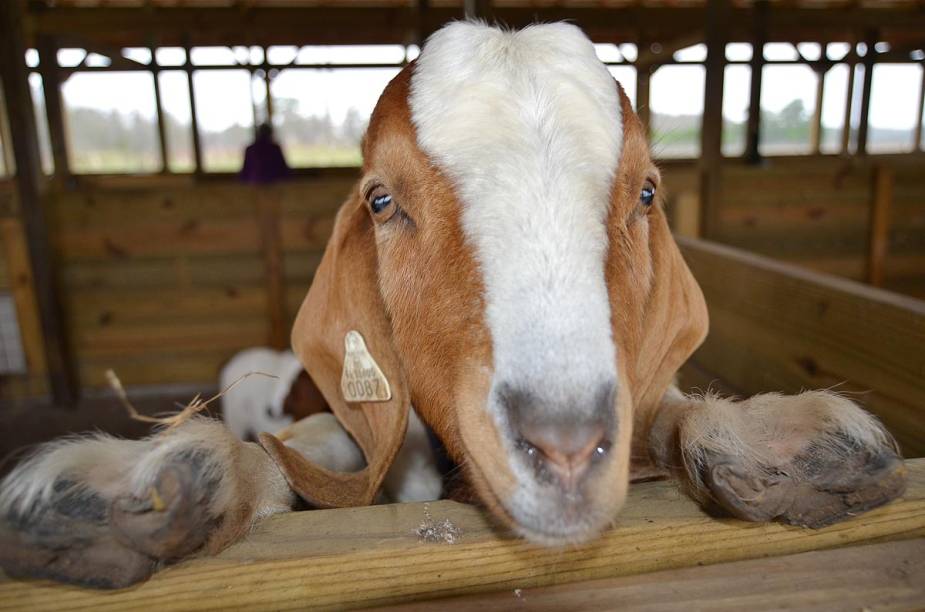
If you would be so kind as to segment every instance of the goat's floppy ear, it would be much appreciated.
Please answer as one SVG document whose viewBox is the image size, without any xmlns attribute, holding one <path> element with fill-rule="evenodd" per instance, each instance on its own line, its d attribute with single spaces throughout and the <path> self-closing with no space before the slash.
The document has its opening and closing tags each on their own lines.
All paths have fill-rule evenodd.
<svg viewBox="0 0 925 612">
<path fill-rule="evenodd" d="M 642 333 L 644 338 L 636 364 L 634 395 L 635 405 L 651 405 L 658 402 L 680 368 L 706 337 L 708 329 L 708 317 L 706 305 L 702 292 L 684 260 L 672 235 L 663 214 L 653 215 L 650 230 L 650 245 L 653 269 L 653 282 L 642 320 Z"/>
<path fill-rule="evenodd" d="M 371 220 L 361 199 L 356 195 L 347 201 L 338 213 L 332 236 L 295 322 L 292 334 L 293 349 L 321 391 L 336 417 L 358 444 L 366 457 L 367 467 L 360 472 L 350 473 L 333 472 L 313 463 L 269 434 L 261 434 L 260 441 L 282 470 L 291 486 L 303 499 L 316 506 L 333 507 L 364 505 L 372 503 L 384 477 L 400 447 L 406 430 L 410 399 L 403 371 L 393 346 L 390 325 L 379 290 L 375 238 Z M 346 358 L 353 359 L 356 351 L 368 368 L 378 365 L 379 374 L 373 368 L 371 376 L 381 382 L 382 374 L 387 381 L 391 396 L 380 392 L 377 401 L 347 402 L 340 387 Z M 346 355 L 345 342 L 349 332 L 351 345 L 350 355 Z M 358 395 L 365 399 L 376 394 L 368 389 Z"/>
</svg>

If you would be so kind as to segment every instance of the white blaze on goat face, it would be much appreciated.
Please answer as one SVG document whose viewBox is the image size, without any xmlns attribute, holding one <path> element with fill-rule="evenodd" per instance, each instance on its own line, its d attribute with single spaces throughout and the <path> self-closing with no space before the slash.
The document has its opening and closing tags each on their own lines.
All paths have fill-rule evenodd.
<svg viewBox="0 0 925 612">
<path fill-rule="evenodd" d="M 453 183 L 462 206 L 462 227 L 480 268 L 485 289 L 485 319 L 491 335 L 494 371 L 489 409 L 503 426 L 506 417 L 498 403 L 505 389 L 513 388 L 539 397 L 549 411 L 568 411 L 578 419 L 595 404 L 595 394 L 615 384 L 617 355 L 611 332 L 611 313 L 604 271 L 607 248 L 606 223 L 623 131 L 619 93 L 612 76 L 596 56 L 593 45 L 578 28 L 567 24 L 536 25 L 514 33 L 474 23 L 454 23 L 433 35 L 418 59 L 411 81 L 410 110 L 420 147 Z"/>
</svg>

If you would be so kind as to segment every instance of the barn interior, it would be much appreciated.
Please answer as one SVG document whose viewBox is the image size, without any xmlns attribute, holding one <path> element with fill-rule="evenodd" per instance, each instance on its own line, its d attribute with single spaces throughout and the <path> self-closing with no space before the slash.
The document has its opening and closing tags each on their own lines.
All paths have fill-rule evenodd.
<svg viewBox="0 0 925 612">
<path fill-rule="evenodd" d="M 95 428 L 130 437 L 145 435 L 150 427 L 129 418 L 106 378 L 112 368 L 139 410 L 153 415 L 217 389 L 219 369 L 245 347 L 288 347 L 290 326 L 321 258 L 338 207 L 358 176 L 360 139 L 375 101 L 388 80 L 416 56 L 427 36 L 448 21 L 469 16 L 519 27 L 538 21 L 570 20 L 586 32 L 648 129 L 667 193 L 664 204 L 685 256 L 708 300 L 711 336 L 680 374 L 684 389 L 743 395 L 830 387 L 851 395 L 886 424 L 908 459 L 925 456 L 925 31 L 925 3 L 920 0 L 20 0 L 0 3 L 0 455 L 8 457 L 36 442 Z M 238 177 L 244 150 L 262 123 L 271 124 L 293 170 L 289 179 L 270 185 L 247 185 Z M 845 537 L 856 542 L 901 532 L 925 535 L 925 467 L 919 466 L 903 515 Z M 754 557 L 835 546 L 837 536 L 798 544 L 775 532 L 757 537 Z M 426 585 L 390 593 L 385 582 L 359 603 L 385 603 L 436 596 Z M 441 587 L 440 596 L 490 590 L 474 562 L 456 588 Z M 560 574 L 544 579 L 524 569 L 491 584 L 537 586 L 566 581 Z M 591 564 L 568 579 L 612 576 Z M 745 558 L 730 548 L 712 552 L 713 562 Z M 474 513 L 457 519 L 494 538 Z M 680 566 L 653 560 L 639 572 Z"/>
</svg>

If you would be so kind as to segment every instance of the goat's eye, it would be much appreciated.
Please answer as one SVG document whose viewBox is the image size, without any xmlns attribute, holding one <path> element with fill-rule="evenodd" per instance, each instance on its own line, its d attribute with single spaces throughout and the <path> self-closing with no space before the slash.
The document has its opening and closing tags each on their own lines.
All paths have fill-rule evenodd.
<svg viewBox="0 0 925 612">
<path fill-rule="evenodd" d="M 377 214 L 383 211 L 392 201 L 391 195 L 386 194 L 373 198 L 370 203 L 372 211 Z"/>
<path fill-rule="evenodd" d="M 652 205 L 654 201 L 656 190 L 654 185 L 648 182 L 641 191 L 640 196 L 640 202 L 643 206 L 648 207 Z"/>
<path fill-rule="evenodd" d="M 379 185 L 371 189 L 367 192 L 366 197 L 370 210 L 375 219 L 380 222 L 386 221 L 392 217 L 397 207 L 395 204 L 392 196 L 383 186 Z"/>
</svg>

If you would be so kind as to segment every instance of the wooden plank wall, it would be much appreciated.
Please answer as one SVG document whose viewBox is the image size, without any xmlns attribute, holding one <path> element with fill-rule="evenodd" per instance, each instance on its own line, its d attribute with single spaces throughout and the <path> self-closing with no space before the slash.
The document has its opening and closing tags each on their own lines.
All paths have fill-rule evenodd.
<svg viewBox="0 0 925 612">
<path fill-rule="evenodd" d="M 862 159 L 824 157 L 774 158 L 757 167 L 727 160 L 723 172 L 722 195 L 714 215 L 717 222 L 714 231 L 702 237 L 819 271 L 861 281 L 870 281 L 871 226 L 878 208 L 878 173 L 889 181 L 888 190 L 892 190 L 886 222 L 883 249 L 878 244 L 874 250 L 883 253 L 883 259 L 876 268 L 882 270 L 881 287 L 925 299 L 925 173 L 921 172 L 922 158 L 891 156 Z M 701 235 L 684 228 L 689 227 L 690 208 L 696 205 L 696 184 L 687 165 L 668 162 L 663 170 L 676 227 L 685 235 Z"/>
<path fill-rule="evenodd" d="M 61 279 L 65 289 L 68 324 L 83 386 L 102 387 L 106 368 L 114 367 L 125 385 L 215 382 L 219 366 L 239 349 L 272 343 L 271 312 L 283 311 L 287 330 L 311 280 L 332 227 L 335 211 L 354 182 L 349 175 L 295 181 L 259 191 L 232 181 L 201 183 L 154 179 L 60 193 L 54 203 L 52 216 L 54 243 L 62 262 Z M 270 288 L 264 246 L 268 244 L 265 206 L 266 200 L 275 200 L 269 214 L 279 211 L 276 223 L 282 248 L 282 298 L 278 286 Z"/>
<path fill-rule="evenodd" d="M 105 369 L 114 366 L 127 385 L 177 383 L 212 384 L 222 363 L 242 347 L 279 342 L 278 320 L 282 311 L 287 329 L 307 288 L 333 224 L 334 213 L 357 177 L 357 170 L 323 171 L 273 188 L 265 195 L 276 204 L 261 205 L 256 192 L 232 179 L 175 177 L 82 178 L 78 188 L 58 188 L 50 193 L 49 217 L 66 300 L 69 334 L 83 386 L 101 387 Z M 882 266 L 884 287 L 925 298 L 925 177 L 912 159 L 878 157 L 872 162 L 826 158 L 774 159 L 758 167 L 727 161 L 715 240 L 812 269 L 861 280 L 867 273 L 875 164 L 890 164 L 893 180 L 886 253 Z M 670 216 L 681 235 L 697 236 L 700 232 L 697 170 L 688 162 L 664 162 L 662 166 Z M 31 376 L 31 384 L 11 385 L 8 379 L 0 386 L 0 395 L 32 395 L 45 389 L 40 376 Z M 282 287 L 268 286 L 268 270 L 277 260 L 266 249 L 281 247 Z M 268 232 L 267 209 L 271 228 L 278 207 L 278 242 Z M 0 266 L 0 289 L 8 285 L 5 263 Z M 12 204 L 3 215 L 16 219 Z"/>
</svg>

